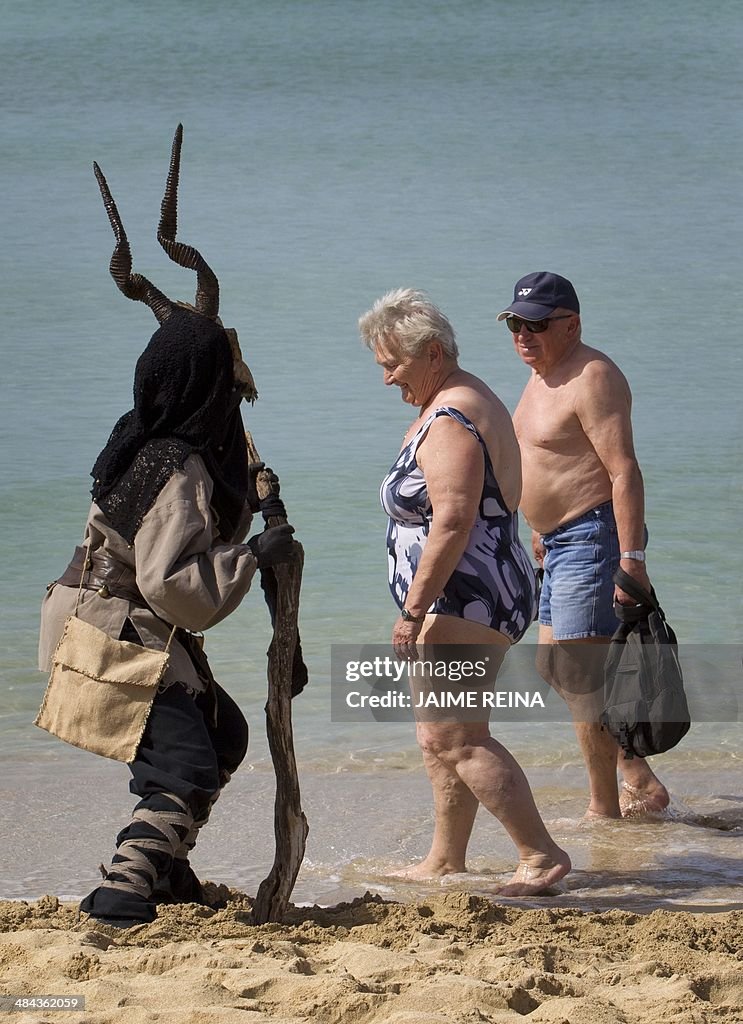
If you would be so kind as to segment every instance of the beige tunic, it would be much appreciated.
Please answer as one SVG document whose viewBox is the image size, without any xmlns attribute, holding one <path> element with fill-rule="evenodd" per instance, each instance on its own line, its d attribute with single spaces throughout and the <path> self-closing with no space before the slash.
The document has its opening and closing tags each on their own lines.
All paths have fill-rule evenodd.
<svg viewBox="0 0 743 1024">
<path fill-rule="evenodd" d="M 174 474 L 163 488 L 130 546 L 111 526 L 95 502 L 91 506 L 83 543 L 110 554 L 116 561 L 136 571 L 137 585 L 152 611 L 115 596 L 101 596 L 97 591 L 82 590 L 78 615 L 113 637 L 118 639 L 125 621 L 129 617 L 146 648 L 165 649 L 172 624 L 196 632 L 208 629 L 235 610 L 249 588 L 258 563 L 245 543 L 225 543 L 219 536 L 214 512 L 209 506 L 214 485 L 200 456 L 193 454 L 186 461 L 182 470 Z M 38 667 L 47 673 L 66 618 L 74 611 L 78 588 L 52 585 L 42 604 Z M 164 683 L 179 681 L 196 690 L 204 689 L 184 648 L 174 640 Z M 253 517 L 247 506 L 236 537 L 244 540 Z"/>
</svg>

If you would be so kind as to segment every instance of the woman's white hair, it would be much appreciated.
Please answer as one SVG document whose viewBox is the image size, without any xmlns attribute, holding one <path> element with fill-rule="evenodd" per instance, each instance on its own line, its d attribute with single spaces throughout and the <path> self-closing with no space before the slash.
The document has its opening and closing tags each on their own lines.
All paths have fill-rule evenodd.
<svg viewBox="0 0 743 1024">
<path fill-rule="evenodd" d="M 446 355 L 456 360 L 458 352 L 454 329 L 447 318 L 428 298 L 424 292 L 411 289 L 397 289 L 389 292 L 376 301 L 370 310 L 360 317 L 359 326 L 362 342 L 375 353 L 380 344 L 392 345 L 406 355 L 418 356 L 429 341 L 439 340 Z"/>
</svg>

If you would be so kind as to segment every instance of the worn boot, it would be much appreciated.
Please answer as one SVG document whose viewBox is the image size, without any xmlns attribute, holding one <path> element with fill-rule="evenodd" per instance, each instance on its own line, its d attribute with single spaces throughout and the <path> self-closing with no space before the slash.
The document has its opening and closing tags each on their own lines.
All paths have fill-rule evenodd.
<svg viewBox="0 0 743 1024">
<path fill-rule="evenodd" d="M 209 818 L 210 804 L 203 816 L 193 821 L 190 829 L 175 851 L 169 869 L 158 877 L 153 890 L 152 899 L 158 903 L 205 903 L 202 887 L 188 860 L 190 853 L 194 846 L 200 830 Z"/>
<path fill-rule="evenodd" d="M 133 812 L 131 822 L 117 837 L 117 851 L 108 870 L 104 870 L 104 881 L 81 902 L 80 909 L 101 922 L 123 928 L 153 921 L 157 915 L 153 891 L 158 877 L 170 875 L 176 852 L 192 829 L 194 819 L 187 805 L 173 793 L 155 793 L 142 799 Z"/>
<path fill-rule="evenodd" d="M 174 853 L 174 857 L 168 873 L 159 875 L 154 888 L 152 896 L 157 903 L 196 903 L 207 905 L 201 884 L 188 861 L 189 856 L 194 847 L 200 831 L 208 821 L 213 807 L 231 776 L 225 769 L 220 774 L 220 787 L 213 795 L 203 813 L 193 820 L 191 827 Z"/>
</svg>

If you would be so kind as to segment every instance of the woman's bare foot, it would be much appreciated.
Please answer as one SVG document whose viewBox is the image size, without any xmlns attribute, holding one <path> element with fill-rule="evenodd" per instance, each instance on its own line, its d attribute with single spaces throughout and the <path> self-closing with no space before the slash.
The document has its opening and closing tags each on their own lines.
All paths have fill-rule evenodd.
<svg viewBox="0 0 743 1024">
<path fill-rule="evenodd" d="M 566 852 L 557 847 L 555 857 L 551 858 L 541 855 L 520 862 L 510 882 L 497 891 L 497 895 L 504 896 L 536 896 L 544 893 L 564 877 L 571 870 L 571 862 Z"/>
<path fill-rule="evenodd" d="M 632 786 L 626 781 L 622 782 L 620 794 L 620 805 L 622 817 L 629 818 L 663 815 L 670 803 L 670 796 L 664 785 L 654 778 L 647 787 Z"/>
</svg>

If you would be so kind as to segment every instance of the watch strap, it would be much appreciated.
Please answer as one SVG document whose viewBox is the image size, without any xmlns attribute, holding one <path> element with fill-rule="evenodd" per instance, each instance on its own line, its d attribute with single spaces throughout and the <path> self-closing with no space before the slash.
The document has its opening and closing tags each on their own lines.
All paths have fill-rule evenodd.
<svg viewBox="0 0 743 1024">
<path fill-rule="evenodd" d="M 425 621 L 425 614 L 420 617 L 416 617 L 411 614 L 404 606 L 400 613 L 403 620 L 416 623 L 421 623 Z"/>
<path fill-rule="evenodd" d="M 622 559 L 630 559 L 642 562 L 646 562 L 646 555 L 644 550 L 630 550 L 621 552 L 620 557 Z"/>
</svg>

